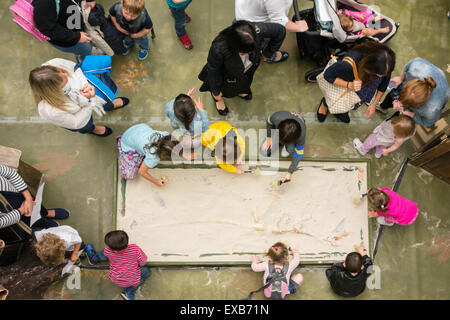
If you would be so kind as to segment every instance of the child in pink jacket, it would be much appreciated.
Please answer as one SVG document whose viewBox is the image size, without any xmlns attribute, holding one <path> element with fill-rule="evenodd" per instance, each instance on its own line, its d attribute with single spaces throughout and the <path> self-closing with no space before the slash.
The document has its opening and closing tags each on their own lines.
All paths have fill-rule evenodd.
<svg viewBox="0 0 450 320">
<path fill-rule="evenodd" d="M 258 272 L 264 271 L 263 284 L 266 285 L 270 282 L 273 282 L 264 289 L 264 293 L 267 298 L 276 299 L 284 299 L 287 294 L 295 293 L 297 288 L 303 283 L 303 277 L 299 272 L 291 277 L 292 273 L 298 265 L 300 261 L 299 251 L 292 249 L 288 249 L 285 244 L 278 242 L 270 247 L 266 254 L 269 259 L 263 262 L 256 256 L 252 256 L 252 263 L 251 267 L 253 271 Z M 293 253 L 293 259 L 289 261 L 289 254 Z"/>
<path fill-rule="evenodd" d="M 381 16 L 373 17 L 373 12 L 369 10 L 359 11 L 355 11 L 344 9 L 343 11 L 342 9 L 338 11 L 338 17 L 340 21 L 342 28 L 348 33 L 353 35 L 374 36 L 379 33 L 390 33 L 390 27 L 381 28 L 377 29 L 368 27 L 368 22 L 374 23 L 377 21 L 381 20 L 385 17 Z"/>
<path fill-rule="evenodd" d="M 375 188 L 370 188 L 367 194 L 369 205 L 372 207 L 368 214 L 369 218 L 377 218 L 378 223 L 391 226 L 395 223 L 401 225 L 407 225 L 411 224 L 416 220 L 418 213 L 418 207 L 416 203 L 412 201 L 402 197 L 388 188 L 383 188 L 379 189 Z"/>
</svg>

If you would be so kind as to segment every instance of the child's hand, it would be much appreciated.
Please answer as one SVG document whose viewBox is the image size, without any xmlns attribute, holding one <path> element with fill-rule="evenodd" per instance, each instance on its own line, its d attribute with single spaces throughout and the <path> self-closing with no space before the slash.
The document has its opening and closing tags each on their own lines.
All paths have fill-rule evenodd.
<svg viewBox="0 0 450 320">
<path fill-rule="evenodd" d="M 195 104 L 195 107 L 200 110 L 204 110 L 204 105 L 202 100 L 200 96 L 199 98 L 194 100 Z"/>
<path fill-rule="evenodd" d="M 281 180 L 282 182 L 283 183 L 284 183 L 291 180 L 291 174 L 289 173 L 285 176 L 286 177 Z"/>
<path fill-rule="evenodd" d="M 361 20 L 365 20 L 366 17 L 365 17 L 364 13 L 360 13 L 358 16 L 358 19 Z"/>
<path fill-rule="evenodd" d="M 165 185 L 165 181 L 162 179 L 158 179 L 153 183 L 159 187 L 164 187 Z"/>
<path fill-rule="evenodd" d="M 195 88 L 191 88 L 188 92 L 187 95 L 193 99 L 193 95 L 195 91 Z"/>
<path fill-rule="evenodd" d="M 368 213 L 368 217 L 370 218 L 374 218 L 378 217 L 378 214 L 374 211 L 369 211 Z"/>
<path fill-rule="evenodd" d="M 272 141 L 270 137 L 267 137 L 266 141 L 263 143 L 262 148 L 264 151 L 268 151 L 266 150 L 271 149 L 272 145 Z"/>
<path fill-rule="evenodd" d="M 386 156 L 390 153 L 386 150 L 388 149 L 384 149 L 382 152 L 383 157 L 384 156 Z"/>
<path fill-rule="evenodd" d="M 356 249 L 357 252 L 361 254 L 361 256 L 365 256 L 367 253 L 367 252 L 363 243 L 361 243 Z"/>
<path fill-rule="evenodd" d="M 240 175 L 244 173 L 244 171 L 240 169 L 237 169 L 236 174 Z"/>
<path fill-rule="evenodd" d="M 290 250 L 292 254 L 300 253 L 299 252 L 299 251 L 293 248 L 290 249 Z"/>
<path fill-rule="evenodd" d="M 255 263 L 260 263 L 261 262 L 258 256 L 252 256 L 252 262 Z"/>
</svg>

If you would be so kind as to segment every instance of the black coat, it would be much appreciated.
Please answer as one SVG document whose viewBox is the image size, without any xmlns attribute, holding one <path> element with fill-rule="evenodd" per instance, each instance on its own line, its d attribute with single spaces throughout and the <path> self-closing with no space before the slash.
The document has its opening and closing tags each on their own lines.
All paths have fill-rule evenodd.
<svg viewBox="0 0 450 320">
<path fill-rule="evenodd" d="M 117 55 L 121 55 L 125 51 L 125 47 L 123 41 L 126 35 L 117 30 L 112 21 L 110 17 L 105 18 L 105 14 L 103 6 L 97 3 L 94 9 L 90 13 L 88 19 L 88 23 L 93 26 L 99 26 L 104 35 L 104 39 L 114 52 Z"/>
<path fill-rule="evenodd" d="M 364 291 L 368 274 L 368 269 L 372 264 L 371 258 L 366 255 L 363 257 L 363 261 L 364 269 L 359 272 L 356 276 L 352 276 L 344 267 L 342 262 L 336 263 L 330 268 L 326 270 L 326 275 L 334 292 L 340 296 L 349 297 L 354 297 L 360 294 Z"/>
<path fill-rule="evenodd" d="M 59 15 L 57 15 L 55 0 L 33 0 L 34 11 L 33 15 L 36 26 L 39 31 L 50 38 L 49 42 L 62 47 L 70 47 L 76 45 L 80 39 L 80 32 L 85 30 L 82 14 L 79 10 L 81 0 L 60 0 L 60 8 Z M 77 24 L 74 22 L 80 22 Z"/>
<path fill-rule="evenodd" d="M 202 81 L 204 82 L 199 91 L 211 91 L 215 96 L 222 92 L 223 96 L 229 98 L 241 94 L 250 93 L 250 88 L 254 74 L 261 61 L 260 51 L 264 49 L 264 54 L 269 57 L 280 48 L 285 36 L 285 28 L 279 24 L 269 23 L 259 23 L 255 24 L 258 36 L 256 49 L 249 53 L 249 59 L 253 64 L 249 70 L 244 74 L 244 66 L 238 53 L 231 51 L 226 42 L 224 34 L 227 29 L 223 31 L 213 40 L 206 63 L 198 77 Z M 264 39 L 268 39 L 268 44 L 266 48 L 261 47 Z"/>
</svg>

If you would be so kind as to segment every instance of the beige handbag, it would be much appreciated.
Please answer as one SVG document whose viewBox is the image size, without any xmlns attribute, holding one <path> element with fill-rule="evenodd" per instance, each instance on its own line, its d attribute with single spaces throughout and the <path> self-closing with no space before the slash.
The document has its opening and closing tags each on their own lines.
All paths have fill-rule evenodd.
<svg viewBox="0 0 450 320">
<path fill-rule="evenodd" d="M 361 100 L 357 94 L 352 90 L 348 88 L 341 87 L 330 83 L 324 78 L 324 72 L 332 65 L 337 62 L 336 56 L 332 56 L 332 57 L 325 68 L 323 72 L 318 75 L 316 79 L 328 106 L 329 112 L 332 114 L 338 114 L 345 113 L 351 110 Z M 356 65 L 353 59 L 349 57 L 345 57 L 343 60 L 350 64 L 352 67 L 355 80 L 359 80 L 358 74 L 357 70 Z"/>
</svg>

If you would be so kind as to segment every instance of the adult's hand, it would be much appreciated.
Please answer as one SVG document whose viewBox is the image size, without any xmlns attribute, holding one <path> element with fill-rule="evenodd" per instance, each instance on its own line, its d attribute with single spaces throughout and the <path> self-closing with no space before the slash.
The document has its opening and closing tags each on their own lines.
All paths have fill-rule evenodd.
<svg viewBox="0 0 450 320">
<path fill-rule="evenodd" d="M 300 21 L 296 21 L 295 23 L 297 31 L 298 32 L 304 32 L 308 30 L 309 28 L 306 21 L 304 20 L 298 20 Z"/>
<path fill-rule="evenodd" d="M 367 115 L 366 118 L 367 120 L 371 118 L 376 111 L 376 104 L 374 103 L 370 105 L 369 105 L 365 112 L 363 113 Z"/>
<path fill-rule="evenodd" d="M 79 42 L 82 43 L 88 43 L 92 40 L 88 35 L 88 34 L 84 32 L 80 32 L 80 38 Z"/>
<path fill-rule="evenodd" d="M 403 104 L 398 100 L 394 100 L 393 102 L 393 106 L 394 110 L 400 111 L 402 114 L 404 111 Z"/>
<path fill-rule="evenodd" d="M 391 77 L 390 82 L 394 82 L 396 84 L 394 88 L 397 88 L 402 82 L 402 78 L 401 76 L 397 76 L 392 78 Z"/>
<path fill-rule="evenodd" d="M 348 87 L 352 90 L 356 92 L 357 92 L 361 89 L 362 83 L 362 81 L 360 80 L 356 80 L 352 82 L 350 82 L 348 83 Z"/>
</svg>

